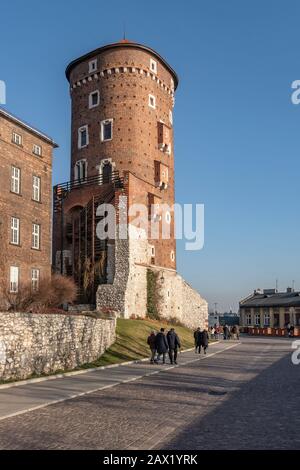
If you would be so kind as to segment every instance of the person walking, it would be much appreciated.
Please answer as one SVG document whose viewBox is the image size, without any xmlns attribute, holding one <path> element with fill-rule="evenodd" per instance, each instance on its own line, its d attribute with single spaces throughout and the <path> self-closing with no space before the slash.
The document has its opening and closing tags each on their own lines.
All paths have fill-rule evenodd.
<svg viewBox="0 0 300 470">
<path fill-rule="evenodd" d="M 231 332 L 232 336 L 232 337 L 235 341 L 237 339 L 236 334 L 236 327 L 235 324 L 232 328 Z"/>
<path fill-rule="evenodd" d="M 163 356 L 163 364 L 165 364 L 166 353 L 168 352 L 168 343 L 167 339 L 165 335 L 165 329 L 163 328 L 161 328 L 160 332 L 156 335 L 155 348 L 156 346 L 157 354 L 157 361 L 160 361 L 161 355 Z"/>
<path fill-rule="evenodd" d="M 227 325 L 224 325 L 223 328 L 223 336 L 224 340 L 227 340 L 228 338 L 228 329 Z"/>
<path fill-rule="evenodd" d="M 155 356 L 156 354 L 156 336 L 154 331 L 151 331 L 150 335 L 147 340 L 147 344 L 149 345 L 151 353 L 150 363 L 153 364 L 156 362 Z"/>
<path fill-rule="evenodd" d="M 202 346 L 204 350 L 204 354 L 206 354 L 206 351 L 208 347 L 209 340 L 209 336 L 207 330 L 204 330 L 201 334 L 201 346 Z"/>
<path fill-rule="evenodd" d="M 199 327 L 198 327 L 196 331 L 194 333 L 194 339 L 195 349 L 195 353 L 197 353 L 198 345 L 198 337 L 201 333 L 201 331 Z"/>
<path fill-rule="evenodd" d="M 200 327 L 197 331 L 196 342 L 196 353 L 200 354 L 201 353 L 202 341 L 202 333 L 200 329 Z"/>
<path fill-rule="evenodd" d="M 167 335 L 167 340 L 168 344 L 169 352 L 170 363 L 173 364 L 173 363 L 177 364 L 178 347 L 180 350 L 181 346 L 180 341 L 178 336 L 176 333 L 174 328 L 171 328 Z"/>
</svg>

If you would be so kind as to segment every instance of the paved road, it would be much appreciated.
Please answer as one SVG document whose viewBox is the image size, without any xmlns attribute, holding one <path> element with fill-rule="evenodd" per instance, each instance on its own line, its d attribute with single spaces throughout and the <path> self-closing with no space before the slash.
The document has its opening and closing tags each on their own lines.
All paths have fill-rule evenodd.
<svg viewBox="0 0 300 470">
<path fill-rule="evenodd" d="M 2 418 L 0 422 L 0 449 L 148 449 L 300 449 L 300 366 L 294 366 L 291 361 L 291 341 L 283 339 L 243 338 L 241 344 L 226 342 L 210 346 L 210 355 L 199 361 L 193 352 L 181 356 L 182 364 L 176 368 L 160 368 L 156 371 L 153 367 L 145 363 L 86 374 L 70 378 L 50 381 L 0 391 L 0 402 Z M 26 413 L 26 407 L 44 406 Z M 65 400 L 45 407 L 46 402 Z M 15 412 L 23 414 L 12 417 L 7 417 Z M 118 384 L 122 380 L 134 380 L 126 383 Z M 72 399 L 66 399 L 70 396 L 78 396 Z"/>
</svg>

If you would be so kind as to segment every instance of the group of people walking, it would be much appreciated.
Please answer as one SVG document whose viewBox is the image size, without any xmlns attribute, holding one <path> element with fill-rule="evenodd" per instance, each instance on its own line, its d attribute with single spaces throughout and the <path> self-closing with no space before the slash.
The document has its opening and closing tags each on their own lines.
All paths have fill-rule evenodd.
<svg viewBox="0 0 300 470">
<path fill-rule="evenodd" d="M 155 363 L 158 364 L 162 356 L 162 363 L 165 364 L 167 354 L 169 355 L 170 363 L 173 364 L 177 364 L 178 351 L 181 347 L 180 340 L 174 328 L 169 329 L 171 330 L 165 335 L 165 329 L 161 328 L 160 332 L 156 334 L 153 330 L 147 340 L 149 346 L 151 351 L 150 363 L 153 364 Z"/>
<path fill-rule="evenodd" d="M 209 335 L 210 339 L 213 339 L 218 340 L 222 338 L 222 335 L 224 340 L 236 339 L 239 340 L 240 334 L 239 328 L 237 324 L 231 327 L 226 324 L 226 325 L 223 326 L 219 326 L 215 325 L 210 327 L 209 330 Z"/>
<path fill-rule="evenodd" d="M 177 364 L 178 351 L 181 347 L 181 342 L 174 328 L 171 328 L 166 335 L 165 328 L 161 328 L 157 335 L 153 330 L 147 340 L 151 353 L 150 364 L 158 364 L 161 360 L 164 365 L 168 354 L 170 361 L 171 364 Z M 206 354 L 210 339 L 214 339 L 218 340 L 222 334 L 224 339 L 224 340 L 235 339 L 239 339 L 239 327 L 236 325 L 230 328 L 227 324 L 223 327 L 215 325 L 214 327 L 210 327 L 207 331 L 205 328 L 202 332 L 200 327 L 194 333 L 195 353 L 200 354 L 203 348 L 204 354 Z"/>
</svg>

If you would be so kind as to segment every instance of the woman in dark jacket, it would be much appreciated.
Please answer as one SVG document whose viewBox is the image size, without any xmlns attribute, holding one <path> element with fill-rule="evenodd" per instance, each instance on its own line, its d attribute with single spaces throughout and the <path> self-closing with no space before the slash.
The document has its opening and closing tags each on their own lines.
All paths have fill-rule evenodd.
<svg viewBox="0 0 300 470">
<path fill-rule="evenodd" d="M 160 359 L 160 356 L 163 355 L 163 364 L 165 364 L 165 360 L 166 354 L 168 351 L 168 344 L 167 339 L 164 333 L 164 328 L 161 328 L 160 332 L 156 335 L 155 348 L 156 346 L 157 354 L 157 361 L 161 360 Z"/>
<path fill-rule="evenodd" d="M 201 334 L 201 346 L 202 346 L 204 350 L 204 354 L 206 354 L 206 351 L 208 347 L 209 339 L 209 338 L 207 330 L 204 330 Z"/>
</svg>

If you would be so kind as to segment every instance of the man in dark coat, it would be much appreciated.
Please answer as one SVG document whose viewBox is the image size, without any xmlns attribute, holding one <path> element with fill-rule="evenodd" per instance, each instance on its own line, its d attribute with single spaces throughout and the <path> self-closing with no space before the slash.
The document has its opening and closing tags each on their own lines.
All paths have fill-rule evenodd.
<svg viewBox="0 0 300 470">
<path fill-rule="evenodd" d="M 199 336 L 201 335 L 201 331 L 199 327 L 198 327 L 196 331 L 194 333 L 195 350 L 195 353 L 199 352 L 200 354 L 199 347 L 200 343 L 199 342 Z"/>
<path fill-rule="evenodd" d="M 209 336 L 207 330 L 204 330 L 201 334 L 201 346 L 202 346 L 204 350 L 204 354 L 206 354 L 206 351 L 208 347 L 209 340 Z"/>
<path fill-rule="evenodd" d="M 161 328 L 160 332 L 156 335 L 155 348 L 156 346 L 157 354 L 157 361 L 159 361 L 161 356 L 162 354 L 163 356 L 163 364 L 165 364 L 165 360 L 166 354 L 168 351 L 168 344 L 167 339 L 164 332 L 165 331 L 164 328 Z"/>
<path fill-rule="evenodd" d="M 151 353 L 151 357 L 150 362 L 152 365 L 155 361 L 156 347 L 155 345 L 156 341 L 156 336 L 153 330 L 147 340 L 147 344 L 149 345 Z"/>
<path fill-rule="evenodd" d="M 227 324 L 226 326 L 225 324 L 223 328 L 223 332 L 224 340 L 230 339 L 228 337 L 229 332 Z"/>
<path fill-rule="evenodd" d="M 175 363 L 176 365 L 177 363 L 178 348 L 181 348 L 181 346 L 179 338 L 177 334 L 176 333 L 174 328 L 171 328 L 167 335 L 167 339 L 169 350 L 169 356 L 171 364 Z"/>
</svg>

